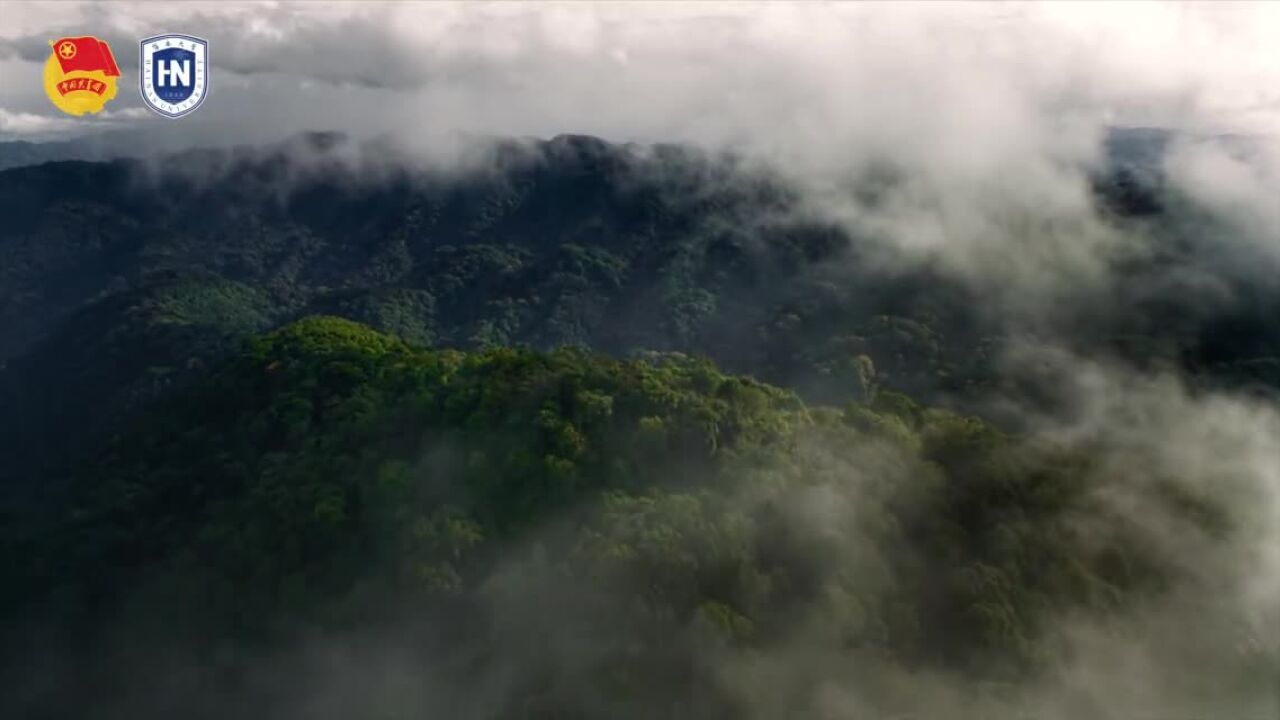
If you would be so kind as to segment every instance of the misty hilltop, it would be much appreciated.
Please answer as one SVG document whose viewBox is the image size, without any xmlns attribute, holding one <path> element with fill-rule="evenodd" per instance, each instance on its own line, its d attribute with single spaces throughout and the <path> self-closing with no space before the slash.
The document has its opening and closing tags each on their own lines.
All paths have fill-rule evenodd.
<svg viewBox="0 0 1280 720">
<path fill-rule="evenodd" d="M 384 663 L 379 647 L 394 641 L 396 662 L 428 673 L 421 684 L 401 685 L 378 672 L 335 695 L 325 712 L 428 707 L 458 715 L 636 717 L 728 717 L 759 703 L 782 710 L 784 700 L 722 684 L 721 673 L 789 649 L 806 621 L 821 622 L 821 650 L 865 666 L 867 684 L 908 671 L 955 671 L 970 679 L 1013 685 L 1042 671 L 1058 612 L 1121 620 L 1188 573 L 1159 554 L 1150 527 L 1100 510 L 1096 494 L 1117 482 L 1105 449 L 1022 442 L 970 418 L 925 408 L 889 391 L 845 409 L 807 408 L 793 393 L 720 373 L 708 361 L 657 354 L 625 363 L 566 348 L 549 354 L 502 348 L 469 353 L 423 350 L 336 317 L 312 317 L 253 340 L 218 370 L 178 393 L 72 473 L 71 513 L 52 508 L 27 520 L 6 561 L 22 591 L 5 598 L 9 613 L 30 601 L 31 625 L 12 631 L 17 643 L 55 622 L 36 661 L 10 670 L 28 681 L 10 699 L 71 710 L 88 698 L 124 712 L 176 712 L 199 717 L 264 716 L 296 712 L 294 682 L 353 683 L 305 659 L 307 638 L 327 637 L 356 663 Z M 1188 533 L 1214 537 L 1228 529 L 1213 500 L 1159 482 L 1145 500 Z M 542 636 L 562 633 L 588 647 L 552 645 L 550 662 L 539 651 Z M 838 663 L 796 683 L 821 684 Z M 1096 523 L 1087 536 L 1073 530 L 1076 517 Z M 1239 671 L 1253 673 L 1260 657 L 1242 656 Z M 281 662 L 281 683 L 259 681 Z M 892 704 L 912 701 L 885 690 Z"/>
</svg>

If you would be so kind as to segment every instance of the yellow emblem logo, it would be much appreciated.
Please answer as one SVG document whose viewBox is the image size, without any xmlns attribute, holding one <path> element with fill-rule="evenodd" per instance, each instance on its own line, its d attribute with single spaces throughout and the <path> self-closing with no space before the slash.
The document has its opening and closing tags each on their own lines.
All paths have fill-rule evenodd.
<svg viewBox="0 0 1280 720">
<path fill-rule="evenodd" d="M 54 105 L 64 112 L 78 116 L 87 113 L 98 113 L 117 94 L 117 82 L 121 74 L 107 43 L 91 36 L 78 37 L 65 37 L 51 42 L 51 53 L 44 66 L 43 81 L 46 94 Z"/>
</svg>

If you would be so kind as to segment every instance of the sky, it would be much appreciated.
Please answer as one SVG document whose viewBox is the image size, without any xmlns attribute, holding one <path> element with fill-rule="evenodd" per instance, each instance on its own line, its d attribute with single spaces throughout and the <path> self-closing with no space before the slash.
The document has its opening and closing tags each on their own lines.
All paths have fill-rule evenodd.
<svg viewBox="0 0 1280 720">
<path fill-rule="evenodd" d="M 1052 3 L 1045 4 L 891 3 L 470 3 L 58 3 L 9 4 L 0 27 L 0 140 L 58 138 L 122 128 L 161 128 L 190 137 L 190 142 L 251 141 L 312 129 L 400 135 L 438 143 L 459 133 L 536 136 L 580 131 L 616 140 L 671 140 L 743 147 L 808 162 L 822 159 L 832 140 L 867 145 L 913 141 L 929 152 L 962 153 L 975 139 L 1006 138 L 1012 143 L 1041 141 L 1026 130 L 1069 124 L 1161 125 L 1213 132 L 1271 133 L 1280 125 L 1280 7 L 1274 4 Z M 197 113 L 174 122 L 151 116 L 137 93 L 137 41 L 158 32 L 185 32 L 211 41 L 210 99 Z M 53 38 L 87 33 L 108 40 L 123 69 L 122 92 L 98 117 L 64 116 L 45 99 L 39 76 Z"/>
</svg>

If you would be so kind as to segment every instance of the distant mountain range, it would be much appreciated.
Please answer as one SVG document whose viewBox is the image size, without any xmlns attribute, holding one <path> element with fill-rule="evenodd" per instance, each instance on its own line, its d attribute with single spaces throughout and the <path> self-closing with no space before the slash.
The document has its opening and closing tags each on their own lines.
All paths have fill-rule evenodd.
<svg viewBox="0 0 1280 720">
<path fill-rule="evenodd" d="M 135 157 L 147 157 L 202 146 L 212 147 L 207 139 L 202 144 L 199 132 L 181 128 L 149 128 L 145 130 L 115 130 L 63 140 L 36 142 L 17 140 L 0 141 L 0 169 L 65 160 L 99 161 Z M 1140 127 L 1114 127 L 1109 130 L 1105 142 L 1106 153 L 1115 163 L 1147 167 L 1157 167 L 1165 150 L 1174 139 L 1182 137 L 1203 137 L 1160 128 Z M 1248 144 L 1249 137 L 1235 135 L 1214 135 L 1211 139 L 1238 144 Z M 313 133 L 317 136 L 330 135 L 334 133 Z"/>
<path fill-rule="evenodd" d="M 0 142 L 0 169 L 4 169 L 50 162 L 72 160 L 97 161 L 129 157 L 141 157 L 149 154 L 145 144 L 145 136 L 124 131 L 116 131 L 59 141 L 31 142 L 18 140 Z"/>
</svg>

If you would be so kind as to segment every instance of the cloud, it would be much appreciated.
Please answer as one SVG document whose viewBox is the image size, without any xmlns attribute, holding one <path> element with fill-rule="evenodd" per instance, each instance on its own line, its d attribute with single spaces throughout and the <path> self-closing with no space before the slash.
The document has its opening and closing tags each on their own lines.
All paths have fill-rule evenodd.
<svg viewBox="0 0 1280 720">
<path fill-rule="evenodd" d="M 31 62 L 38 62 L 42 63 L 48 58 L 50 51 L 49 39 L 42 39 L 36 36 L 29 36 L 13 39 L 0 39 L 0 59 L 11 59 L 16 58 Z"/>
<path fill-rule="evenodd" d="M 1191 199 L 1224 221 L 1233 232 L 1222 233 L 1219 242 L 1223 254 L 1246 255 L 1247 260 L 1269 272 L 1280 265 L 1280 204 L 1276 200 L 1280 195 L 1280 136 L 1261 138 L 1187 141 L 1175 145 L 1165 158 L 1165 168 L 1171 182 Z"/>
<path fill-rule="evenodd" d="M 84 118 L 62 117 L 26 112 L 14 112 L 0 108 L 0 137 L 33 140 L 49 140 L 67 137 L 84 133 L 87 127 L 102 131 L 135 125 L 138 120 L 147 118 L 148 112 L 143 108 L 130 108 L 118 110 L 106 110 Z"/>
<path fill-rule="evenodd" d="M 650 139 L 751 140 L 777 146 L 858 132 L 873 140 L 913 134 L 927 151 L 938 139 L 922 134 L 945 121 L 957 132 L 999 131 L 1020 118 L 999 113 L 1013 101 L 1065 111 L 1110 114 L 1111 120 L 1236 124 L 1235 112 L 1254 113 L 1276 102 L 1274 46 L 1275 11 L 1264 6 L 1175 6 L 1140 3 L 1069 7 L 903 4 L 884 6 L 627 3 L 622 5 L 542 4 L 247 4 L 163 6 L 120 3 L 57 13 L 42 24 L 36 6 L 26 6 L 25 19 L 0 44 L 0 53 L 41 61 L 50 36 L 66 32 L 98 32 L 124 51 L 144 35 L 179 26 L 213 41 L 215 70 L 254 83 L 289 77 L 295 92 L 280 94 L 279 102 L 299 102 L 305 83 L 385 89 L 388 105 L 365 108 L 393 124 L 405 105 L 429 106 L 432 120 L 455 129 L 481 127 L 496 134 L 553 134 L 571 129 Z M 914 113 L 919 106 L 934 108 L 934 115 Z"/>
<path fill-rule="evenodd" d="M 0 133 L 22 136 L 38 136 L 55 134 L 61 132 L 68 132 L 81 126 L 72 118 L 61 118 L 31 113 L 13 112 L 0 108 Z"/>
</svg>

